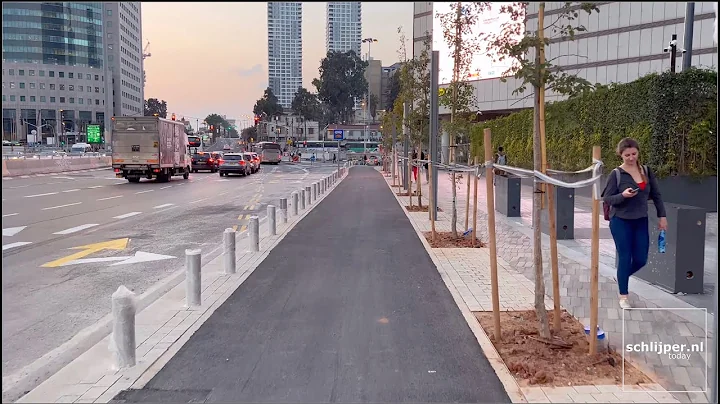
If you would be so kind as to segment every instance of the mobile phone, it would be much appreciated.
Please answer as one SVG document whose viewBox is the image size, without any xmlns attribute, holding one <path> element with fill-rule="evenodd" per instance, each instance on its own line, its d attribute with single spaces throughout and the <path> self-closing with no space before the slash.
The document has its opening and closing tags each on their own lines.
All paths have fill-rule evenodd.
<svg viewBox="0 0 720 404">
<path fill-rule="evenodd" d="M 631 189 L 632 194 L 633 193 L 637 193 L 640 189 L 639 187 L 637 188 Z"/>
</svg>

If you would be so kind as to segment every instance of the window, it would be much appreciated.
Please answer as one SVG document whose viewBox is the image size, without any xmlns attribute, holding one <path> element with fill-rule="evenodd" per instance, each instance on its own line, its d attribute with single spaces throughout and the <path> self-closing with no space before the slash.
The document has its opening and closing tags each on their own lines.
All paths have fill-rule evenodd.
<svg viewBox="0 0 720 404">
<path fill-rule="evenodd" d="M 78 86 L 78 91 L 82 92 L 83 90 L 83 86 L 81 85 L 82 86 Z"/>
<path fill-rule="evenodd" d="M 64 72 L 58 72 L 58 77 L 60 78 L 64 78 L 65 76 L 64 77 Z"/>
<path fill-rule="evenodd" d="M 36 87 L 36 83 L 32 82 L 33 83 L 29 83 L 30 87 L 30 89 L 35 89 Z"/>
<path fill-rule="evenodd" d="M 34 96 L 30 96 L 30 102 L 36 102 L 36 97 Z"/>
<path fill-rule="evenodd" d="M 99 87 L 95 87 L 95 93 L 99 93 L 100 91 L 99 92 Z"/>
<path fill-rule="evenodd" d="M 99 79 L 99 75 L 96 74 L 95 77 L 95 81 L 98 81 Z"/>
<path fill-rule="evenodd" d="M 14 73 L 14 69 L 9 69 L 8 73 L 10 73 L 8 74 L 12 76 L 16 73 Z"/>
<path fill-rule="evenodd" d="M 107 10 L 107 15 L 110 16 L 112 15 L 112 10 L 110 9 Z"/>
<path fill-rule="evenodd" d="M 56 89 L 56 85 L 52 83 L 48 86 L 50 86 L 50 90 L 54 90 Z"/>
<path fill-rule="evenodd" d="M 45 75 L 45 71 L 44 70 L 40 70 L 39 72 L 39 76 L 42 77 L 46 76 Z"/>
<path fill-rule="evenodd" d="M 10 101 L 16 101 L 16 96 L 14 95 L 10 95 Z"/>
<path fill-rule="evenodd" d="M 60 101 L 58 102 L 62 103 L 65 103 L 65 97 L 60 97 Z"/>
<path fill-rule="evenodd" d="M 35 70 L 29 70 L 29 76 L 35 76 Z"/>
<path fill-rule="evenodd" d="M 84 100 L 83 98 L 79 98 L 78 101 L 79 104 L 84 104 Z"/>
<path fill-rule="evenodd" d="M 99 100 L 100 99 L 95 99 L 95 105 L 100 105 Z"/>
<path fill-rule="evenodd" d="M 55 72 L 53 71 L 49 71 L 49 77 L 55 77 Z"/>
<path fill-rule="evenodd" d="M 74 78 L 74 74 L 73 72 L 69 72 L 68 74 L 68 78 L 72 79 Z"/>
<path fill-rule="evenodd" d="M 109 40 L 113 39 L 112 33 L 107 33 L 107 37 Z"/>
<path fill-rule="evenodd" d="M 41 103 L 45 103 L 46 101 L 46 96 L 40 96 L 40 101 Z"/>
<path fill-rule="evenodd" d="M 19 75 L 19 76 L 23 76 L 25 75 L 25 71 L 22 69 L 21 69 L 18 71 Z"/>
<path fill-rule="evenodd" d="M 50 102 L 53 103 L 57 102 L 56 101 L 56 97 L 52 97 L 51 95 L 50 100 Z"/>
<path fill-rule="evenodd" d="M 7 95 L 2 95 L 2 101 L 7 101 L 6 96 Z"/>
<path fill-rule="evenodd" d="M 87 100 L 87 104 L 90 105 L 92 104 L 92 101 L 89 97 Z"/>
<path fill-rule="evenodd" d="M 65 85 L 64 84 L 60 84 L 59 86 L 59 90 L 62 91 L 66 90 L 65 89 Z"/>
<path fill-rule="evenodd" d="M 67 86 L 69 87 L 69 91 L 74 91 L 74 85 L 70 84 L 72 85 Z"/>
<path fill-rule="evenodd" d="M 70 97 L 69 99 L 69 103 L 72 104 L 76 103 L 75 102 L 75 98 L 74 97 Z"/>
<path fill-rule="evenodd" d="M 107 27 L 112 27 L 112 21 L 107 21 Z"/>
<path fill-rule="evenodd" d="M 92 78 L 91 74 L 86 74 L 86 78 L 87 80 L 91 80 Z"/>
<path fill-rule="evenodd" d="M 19 84 L 19 88 L 22 89 L 26 88 L 25 87 L 25 83 L 24 82 L 20 82 Z"/>
<path fill-rule="evenodd" d="M 40 89 L 45 89 L 45 85 L 46 87 L 45 83 L 40 83 L 39 86 Z"/>
<path fill-rule="evenodd" d="M 14 82 L 10 82 L 10 88 L 13 89 L 15 88 L 15 84 Z"/>
<path fill-rule="evenodd" d="M 26 101 L 26 97 L 24 96 L 20 96 L 20 102 L 24 102 Z"/>
</svg>

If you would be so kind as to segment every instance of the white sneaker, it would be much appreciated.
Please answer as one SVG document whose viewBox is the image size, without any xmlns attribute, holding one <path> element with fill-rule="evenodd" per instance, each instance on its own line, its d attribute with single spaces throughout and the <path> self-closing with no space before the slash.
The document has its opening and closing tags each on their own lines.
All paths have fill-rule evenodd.
<svg viewBox="0 0 720 404">
<path fill-rule="evenodd" d="M 619 300 L 619 304 L 622 309 L 631 309 L 632 307 L 633 306 L 629 303 L 629 299 L 626 297 L 621 297 Z"/>
</svg>

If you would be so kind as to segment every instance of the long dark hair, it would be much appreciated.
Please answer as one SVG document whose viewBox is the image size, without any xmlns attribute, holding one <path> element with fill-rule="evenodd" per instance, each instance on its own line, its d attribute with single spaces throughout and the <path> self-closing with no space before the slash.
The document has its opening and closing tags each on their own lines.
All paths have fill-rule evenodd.
<svg viewBox="0 0 720 404">
<path fill-rule="evenodd" d="M 621 140 L 618 144 L 616 150 L 617 155 L 622 158 L 622 153 L 627 149 L 631 148 L 635 148 L 638 152 L 638 157 L 636 161 L 637 166 L 643 180 L 643 182 L 647 182 L 646 181 L 645 173 L 639 155 L 640 149 L 639 144 L 634 138 L 626 137 Z"/>
</svg>

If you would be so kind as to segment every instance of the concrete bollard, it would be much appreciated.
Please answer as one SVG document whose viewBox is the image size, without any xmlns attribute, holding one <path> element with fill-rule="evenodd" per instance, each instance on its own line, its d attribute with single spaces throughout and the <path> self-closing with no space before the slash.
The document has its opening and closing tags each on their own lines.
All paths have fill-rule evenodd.
<svg viewBox="0 0 720 404">
<path fill-rule="evenodd" d="M 307 188 L 305 188 L 300 190 L 300 198 L 299 196 L 300 208 L 303 210 L 307 209 L 306 208 L 306 202 Z"/>
<path fill-rule="evenodd" d="M 283 223 L 287 223 L 288 221 L 288 203 L 287 198 L 281 198 L 280 200 L 280 204 L 281 222 Z"/>
<path fill-rule="evenodd" d="M 312 203 L 311 196 L 312 198 L 312 188 L 311 186 L 307 186 L 306 188 L 305 186 L 306 204 L 308 208 Z"/>
<path fill-rule="evenodd" d="M 201 249 L 185 249 L 186 259 L 186 303 L 187 307 L 197 306 L 201 306 Z"/>
<path fill-rule="evenodd" d="M 276 207 L 273 205 L 268 205 L 267 208 L 267 212 L 268 224 L 270 232 L 270 235 L 273 236 L 277 234 L 276 215 Z"/>
<path fill-rule="evenodd" d="M 112 303 L 113 322 L 112 341 L 112 349 L 114 353 L 115 364 L 118 369 L 130 367 L 136 365 L 136 340 L 135 327 L 136 311 L 135 294 L 122 285 L 111 295 Z"/>
<path fill-rule="evenodd" d="M 313 203 L 317 200 L 318 192 L 318 186 L 317 182 L 316 182 L 312 184 L 312 203 Z"/>
<path fill-rule="evenodd" d="M 224 266 L 226 274 L 236 274 L 236 232 L 231 228 L 226 228 L 223 235 L 224 255 Z"/>
<path fill-rule="evenodd" d="M 259 242 L 259 219 L 256 215 L 249 218 L 249 235 L 251 247 L 251 251 L 258 252 L 260 251 Z"/>
<path fill-rule="evenodd" d="M 293 191 L 291 195 L 292 195 L 292 202 L 293 216 L 298 216 L 299 212 L 299 205 L 298 207 L 299 201 L 299 194 L 297 191 Z"/>
</svg>

